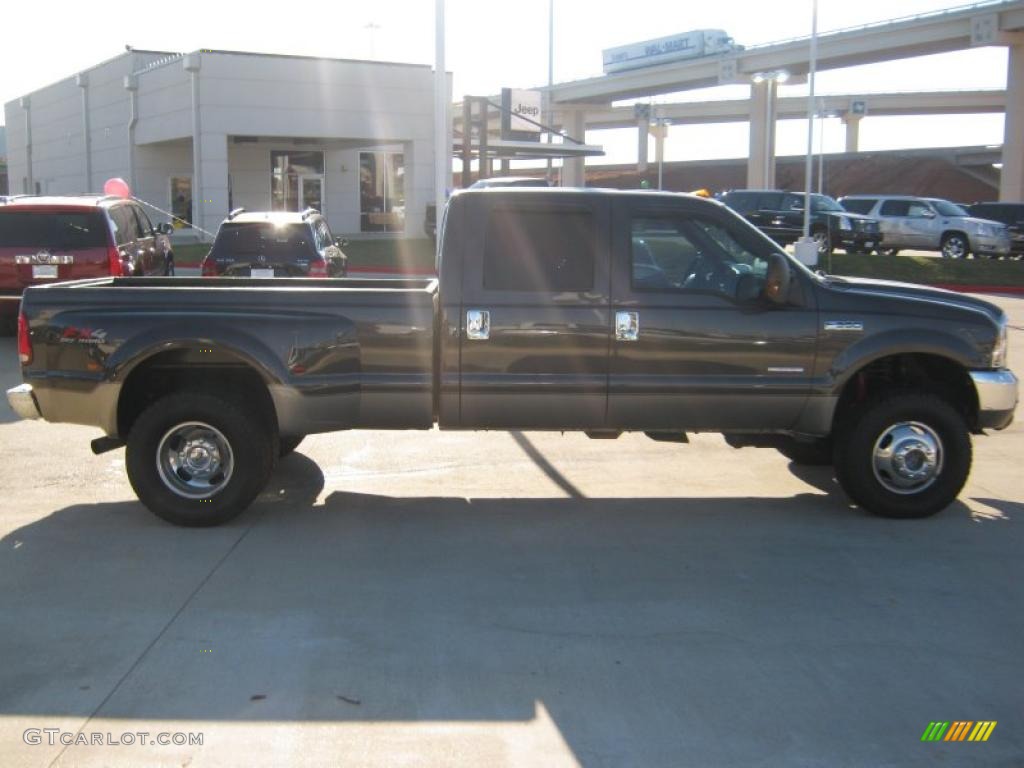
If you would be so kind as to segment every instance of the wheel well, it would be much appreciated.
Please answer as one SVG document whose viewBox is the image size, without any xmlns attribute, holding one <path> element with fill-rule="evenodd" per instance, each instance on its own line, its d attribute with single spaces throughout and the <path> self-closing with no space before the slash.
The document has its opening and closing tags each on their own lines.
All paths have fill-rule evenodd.
<svg viewBox="0 0 1024 768">
<path fill-rule="evenodd" d="M 942 234 L 940 242 L 945 242 L 950 236 L 955 235 L 960 235 L 965 241 L 969 247 L 970 241 L 968 236 L 965 232 L 958 230 L 948 230 Z"/>
<path fill-rule="evenodd" d="M 160 352 L 147 359 L 132 370 L 122 386 L 118 400 L 117 421 L 119 437 L 126 438 L 138 416 L 152 403 L 165 395 L 187 389 L 200 390 L 220 395 L 227 394 L 234 399 L 256 407 L 259 413 L 264 414 L 270 426 L 277 429 L 277 414 L 266 383 L 260 373 L 246 361 L 228 352 L 186 348 Z"/>
<path fill-rule="evenodd" d="M 886 357 L 873 361 L 856 372 L 845 385 L 840 395 L 833 420 L 834 425 L 855 405 L 896 392 L 925 392 L 939 396 L 963 415 L 970 429 L 977 429 L 978 407 L 977 393 L 966 369 L 954 360 L 936 355 L 922 354 L 900 354 Z"/>
</svg>

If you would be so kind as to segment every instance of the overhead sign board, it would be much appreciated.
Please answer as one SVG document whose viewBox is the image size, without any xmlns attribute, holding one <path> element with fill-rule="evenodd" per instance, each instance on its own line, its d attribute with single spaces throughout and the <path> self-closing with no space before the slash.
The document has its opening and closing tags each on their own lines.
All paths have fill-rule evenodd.
<svg viewBox="0 0 1024 768">
<path fill-rule="evenodd" d="M 729 53 L 741 49 L 723 29 L 703 29 L 608 49 L 602 51 L 603 61 L 603 69 L 606 74 L 699 57 Z"/>
<path fill-rule="evenodd" d="M 504 88 L 502 94 L 501 134 L 503 140 L 539 140 L 542 129 L 541 125 L 542 111 L 542 95 L 541 91 Z"/>
</svg>

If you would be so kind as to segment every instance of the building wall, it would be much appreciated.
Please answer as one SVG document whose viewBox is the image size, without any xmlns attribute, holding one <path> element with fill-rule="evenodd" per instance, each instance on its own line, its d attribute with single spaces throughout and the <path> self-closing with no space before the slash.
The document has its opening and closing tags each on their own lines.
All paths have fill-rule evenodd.
<svg viewBox="0 0 1024 768">
<path fill-rule="evenodd" d="M 359 178 L 358 149 L 393 147 L 406 155 L 406 232 L 419 237 L 425 206 L 433 194 L 432 72 L 428 67 L 217 52 L 199 53 L 200 144 L 202 157 L 203 213 L 200 226 L 213 232 L 232 206 L 258 210 L 269 208 L 270 149 L 325 150 L 325 212 L 336 231 L 350 233 L 359 232 Z M 192 136 L 192 83 L 182 60 L 174 60 L 139 74 L 139 117 L 135 140 L 139 145 Z M 261 138 L 259 143 L 234 143 L 234 136 Z"/>
<path fill-rule="evenodd" d="M 99 190 L 106 179 L 117 175 L 133 181 L 137 196 L 161 208 L 168 208 L 170 176 L 193 175 L 193 84 L 185 63 L 198 64 L 200 173 L 202 188 L 193 187 L 193 198 L 202 202 L 201 228 L 214 232 L 231 205 L 263 210 L 270 206 L 270 149 L 321 149 L 325 151 L 325 212 L 336 231 L 359 233 L 359 149 L 402 151 L 405 157 L 406 234 L 420 237 L 426 203 L 433 198 L 433 72 L 424 66 L 206 51 L 183 56 L 138 52 L 125 53 L 88 70 L 91 159 L 91 179 L 86 179 L 81 89 L 72 77 L 30 94 L 32 129 L 32 176 L 43 193 L 74 193 Z M 24 111 L 17 100 L 5 105 L 11 192 L 22 192 L 22 179 L 28 177 Z M 135 71 L 137 114 L 134 153 L 130 141 L 131 98 L 123 80 Z M 259 137 L 259 143 L 235 143 L 232 137 Z"/>
<path fill-rule="evenodd" d="M 67 193 L 73 194 L 100 190 L 104 181 L 113 176 L 126 176 L 128 172 L 128 94 L 124 87 L 124 77 L 134 69 L 156 58 L 158 54 L 138 51 L 123 54 L 84 71 L 88 90 L 91 161 L 91 179 L 86 179 L 85 136 L 83 128 L 82 89 L 73 76 L 29 94 L 32 135 L 32 179 L 43 194 Z M 4 106 L 8 137 L 8 158 L 11 193 L 32 192 L 26 188 L 29 175 L 26 147 L 25 111 L 17 99 Z"/>
</svg>

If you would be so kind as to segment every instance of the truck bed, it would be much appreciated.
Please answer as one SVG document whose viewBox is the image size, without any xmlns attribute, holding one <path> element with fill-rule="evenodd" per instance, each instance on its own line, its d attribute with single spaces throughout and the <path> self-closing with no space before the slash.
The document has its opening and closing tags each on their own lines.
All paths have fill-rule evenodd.
<svg viewBox="0 0 1024 768">
<path fill-rule="evenodd" d="M 61 283 L 26 290 L 23 307 L 34 326 L 41 321 L 50 332 L 36 335 L 35 359 L 24 373 L 33 384 L 45 419 L 99 425 L 109 434 L 118 434 L 117 393 L 140 362 L 152 368 L 205 367 L 219 371 L 236 365 L 256 370 L 268 386 L 283 434 L 304 434 L 356 427 L 430 428 L 434 415 L 433 391 L 436 279 L 270 279 L 183 277 L 126 277 Z"/>
</svg>

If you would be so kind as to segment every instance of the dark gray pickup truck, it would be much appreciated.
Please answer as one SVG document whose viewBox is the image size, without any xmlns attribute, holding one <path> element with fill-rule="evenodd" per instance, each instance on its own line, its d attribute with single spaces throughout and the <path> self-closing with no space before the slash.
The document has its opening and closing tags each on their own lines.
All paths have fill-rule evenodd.
<svg viewBox="0 0 1024 768">
<path fill-rule="evenodd" d="M 952 503 L 967 479 L 972 459 L 971 435 L 1010 425 L 1017 400 L 1017 380 L 1006 367 L 1007 319 L 999 308 L 972 297 L 918 286 L 831 277 L 810 272 L 723 204 L 684 195 L 586 190 L 500 189 L 456 193 L 445 210 L 438 280 L 307 280 L 227 278 L 110 278 L 33 287 L 25 291 L 20 314 L 19 346 L 25 384 L 7 392 L 13 408 L 24 417 L 97 426 L 106 434 L 92 444 L 97 452 L 125 445 L 128 477 L 142 502 L 159 516 L 179 525 L 212 525 L 228 520 L 250 504 L 266 483 L 279 455 L 293 449 L 305 434 L 350 429 L 514 429 L 577 430 L 606 439 L 634 429 L 660 440 L 685 442 L 687 431 L 720 431 L 731 445 L 774 446 L 798 463 L 834 463 L 839 481 L 853 500 L 875 514 L 920 518 Z"/>
</svg>

